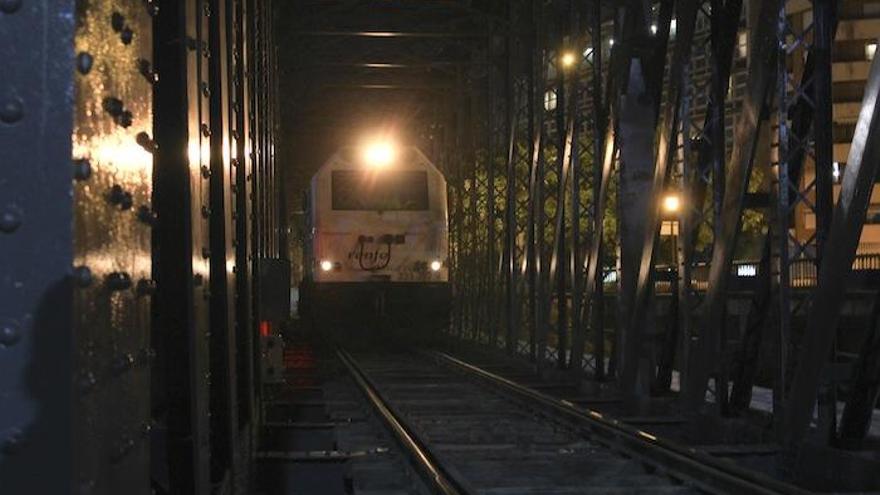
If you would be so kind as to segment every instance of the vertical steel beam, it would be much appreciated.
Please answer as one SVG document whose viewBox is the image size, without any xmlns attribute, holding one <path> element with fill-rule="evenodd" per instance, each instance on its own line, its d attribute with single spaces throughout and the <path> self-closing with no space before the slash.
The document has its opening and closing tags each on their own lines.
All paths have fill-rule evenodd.
<svg viewBox="0 0 880 495">
<path fill-rule="evenodd" d="M 235 455 L 238 427 L 236 386 L 237 382 L 235 328 L 235 275 L 228 267 L 227 260 L 233 257 L 232 186 L 231 144 L 232 140 L 230 76 L 230 32 L 226 0 L 211 0 L 210 7 L 209 47 L 211 55 L 209 65 L 211 147 L 210 166 L 210 225 L 211 281 L 210 302 L 211 346 L 211 414 L 212 480 L 219 482 L 225 478 L 234 483 L 237 478 Z"/>
<path fill-rule="evenodd" d="M 648 357 L 645 353 L 641 336 L 646 333 L 644 328 L 636 324 L 633 317 L 636 301 L 643 236 L 647 227 L 645 213 L 651 209 L 651 185 L 654 169 L 654 118 L 645 118 L 654 114 L 655 105 L 650 97 L 641 62 L 634 56 L 631 60 L 627 88 L 619 103 L 618 137 L 620 150 L 620 178 L 619 205 L 621 260 L 621 280 L 619 293 L 621 342 L 620 354 L 621 388 L 629 399 L 645 397 L 648 384 L 646 376 L 647 365 L 641 362 Z"/>
<path fill-rule="evenodd" d="M 603 98 L 602 11 L 601 2 L 593 2 L 591 39 L 593 59 L 592 76 L 592 99 L 594 112 L 593 125 L 593 208 L 593 238 L 588 259 L 589 264 L 586 277 L 585 298 L 591 311 L 592 319 L 587 318 L 583 319 L 591 325 L 594 362 L 594 380 L 599 381 L 604 380 L 605 370 L 604 299 L 604 214 L 606 207 L 607 191 L 614 151 L 614 145 L 606 153 L 605 138 L 607 123 L 607 108 Z"/>
<path fill-rule="evenodd" d="M 757 145 L 761 123 L 761 113 L 775 79 L 777 54 L 776 37 L 776 22 L 781 0 L 761 2 L 761 10 L 750 41 L 750 58 L 752 65 L 749 74 L 748 90 L 743 103 L 743 108 L 737 121 L 730 165 L 726 175 L 723 205 L 716 229 L 717 234 L 713 247 L 707 291 L 703 305 L 703 314 L 695 348 L 689 355 L 687 379 L 684 384 L 682 397 L 687 407 L 695 408 L 703 402 L 709 379 L 720 358 L 721 345 L 719 331 L 726 302 L 726 291 L 739 229 L 745 195 Z"/>
<path fill-rule="evenodd" d="M 875 59 L 872 65 L 846 167 L 843 174 L 842 185 L 819 272 L 813 302 L 809 309 L 804 339 L 785 411 L 786 415 L 785 441 L 791 445 L 800 442 L 808 428 L 819 387 L 820 377 L 834 342 L 841 308 L 845 295 L 846 279 L 851 270 L 877 172 L 880 167 L 880 106 L 877 101 L 880 96 L 880 60 Z"/>
<path fill-rule="evenodd" d="M 72 142 L 75 113 L 72 99 L 77 80 L 88 76 L 75 73 L 74 36 L 78 21 L 76 2 L 61 0 L 53 2 L 5 2 L 0 17 L 0 54 L 4 67 L 4 76 L 0 83 L 0 148 L 3 152 L 0 173 L 0 288 L 0 446 L 0 490 L 11 493 L 72 493 L 80 488 L 84 462 L 76 454 L 81 444 L 74 444 L 74 436 L 95 436 L 94 430 L 76 434 L 72 398 L 76 381 L 86 384 L 86 390 L 78 390 L 77 399 L 85 404 L 98 401 L 87 395 L 90 370 L 73 359 L 76 353 L 74 306 L 75 291 L 83 292 L 92 281 L 90 271 L 81 266 L 73 268 L 76 254 L 72 176 L 83 182 L 86 162 L 71 162 L 73 149 Z M 82 366 L 80 377 L 74 378 L 75 364 Z M 94 308 L 99 301 L 90 301 L 83 307 Z M 84 410 L 76 413 L 82 419 Z M 105 128 L 115 124 L 100 124 Z"/>
<path fill-rule="evenodd" d="M 582 311 L 583 297 L 582 289 L 584 272 L 581 239 L 581 192 L 583 188 L 582 180 L 581 161 L 580 125 L 579 92 L 581 87 L 580 63 L 575 68 L 571 79 L 570 114 L 571 125 L 570 158 L 570 171 L 571 237 L 567 268 L 571 282 L 571 351 L 568 365 L 576 377 L 581 373 L 584 348 L 583 323 L 580 317 Z M 576 8 L 575 1 L 570 1 L 569 6 L 571 25 L 569 31 L 570 42 L 572 49 L 578 60 L 582 62 L 583 44 L 580 29 L 580 10 Z"/>
<path fill-rule="evenodd" d="M 516 37 L 508 36 L 506 40 L 505 115 L 505 128 L 507 137 L 505 219 L 504 256 L 503 266 L 505 281 L 505 320 L 506 324 L 505 347 L 509 355 L 515 353 L 519 334 L 519 312 L 517 294 L 518 280 L 516 264 L 517 205 L 516 148 L 516 138 L 518 98 L 515 89 L 514 78 L 518 75 L 516 53 Z M 515 2 L 507 2 L 508 23 L 515 26 Z"/>
<path fill-rule="evenodd" d="M 644 222 L 644 229 L 632 312 L 627 330 L 627 338 L 636 350 L 628 360 L 630 366 L 650 366 L 647 362 L 641 363 L 642 357 L 646 352 L 643 346 L 643 330 L 648 323 L 647 318 L 653 291 L 654 259 L 661 208 L 661 199 L 668 177 L 669 164 L 673 159 L 678 132 L 682 97 L 686 88 L 684 79 L 685 69 L 689 60 L 699 2 L 694 0 L 677 3 L 678 35 L 669 76 L 668 100 L 660 122 L 659 142 L 653 175 L 653 182 L 648 192 Z M 629 372 L 624 375 L 630 382 L 624 381 L 624 387 L 636 387 L 632 389 L 624 388 L 629 392 L 637 395 L 646 393 L 649 385 L 638 381 L 641 377 L 653 375 L 653 370 L 649 368 L 633 371 L 631 367 L 625 367 Z"/>
</svg>

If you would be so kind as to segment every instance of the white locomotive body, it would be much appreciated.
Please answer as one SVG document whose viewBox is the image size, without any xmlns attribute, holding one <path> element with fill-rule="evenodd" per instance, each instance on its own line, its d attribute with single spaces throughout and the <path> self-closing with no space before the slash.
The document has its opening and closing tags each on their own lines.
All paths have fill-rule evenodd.
<svg viewBox="0 0 880 495">
<path fill-rule="evenodd" d="M 355 148 L 344 148 L 333 155 L 312 178 L 307 207 L 308 222 L 306 291 L 304 303 L 323 315 L 337 317 L 375 309 L 379 313 L 404 312 L 438 315 L 448 313 L 449 300 L 448 267 L 448 228 L 446 182 L 441 172 L 417 148 L 402 149 L 392 164 L 385 166 L 368 166 Z"/>
</svg>

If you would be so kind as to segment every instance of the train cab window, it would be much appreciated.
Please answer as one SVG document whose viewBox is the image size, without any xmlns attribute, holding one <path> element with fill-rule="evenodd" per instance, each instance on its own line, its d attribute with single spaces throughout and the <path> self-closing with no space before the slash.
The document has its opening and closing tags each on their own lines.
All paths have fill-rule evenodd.
<svg viewBox="0 0 880 495">
<path fill-rule="evenodd" d="M 384 171 L 378 174 L 351 170 L 338 170 L 331 173 L 332 210 L 400 211 L 419 211 L 428 209 L 428 180 L 426 171 Z"/>
</svg>

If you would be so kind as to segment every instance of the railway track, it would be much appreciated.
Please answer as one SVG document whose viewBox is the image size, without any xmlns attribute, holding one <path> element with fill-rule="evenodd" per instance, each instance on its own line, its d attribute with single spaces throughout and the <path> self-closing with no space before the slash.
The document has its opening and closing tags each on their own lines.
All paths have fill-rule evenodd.
<svg viewBox="0 0 880 495">
<path fill-rule="evenodd" d="M 476 493 L 495 495 L 524 494 L 653 493 L 803 493 L 799 489 L 704 453 L 661 440 L 648 433 L 539 392 L 445 354 L 434 352 L 402 353 L 351 353 L 341 348 L 336 352 L 360 389 L 432 491 L 445 494 Z"/>
<path fill-rule="evenodd" d="M 302 335 L 284 345 L 284 381 L 264 387 L 263 429 L 257 454 L 259 495 L 313 494 L 328 495 L 385 495 L 426 494 L 430 492 L 410 461 L 405 450 L 401 449 L 385 427 L 381 418 L 365 400 L 356 382 L 325 342 Z"/>
</svg>

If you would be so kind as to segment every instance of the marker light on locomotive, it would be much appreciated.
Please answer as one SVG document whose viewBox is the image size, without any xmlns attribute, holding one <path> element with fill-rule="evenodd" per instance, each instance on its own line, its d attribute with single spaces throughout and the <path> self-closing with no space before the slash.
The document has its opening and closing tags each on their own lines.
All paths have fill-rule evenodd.
<svg viewBox="0 0 880 495">
<path fill-rule="evenodd" d="M 435 272 L 439 272 L 442 268 L 442 262 L 438 260 L 435 260 L 431 262 L 430 266 L 431 270 Z"/>
<path fill-rule="evenodd" d="M 331 261 L 327 260 L 322 260 L 320 264 L 321 270 L 327 272 L 331 271 L 333 268 L 333 264 Z"/>
</svg>

